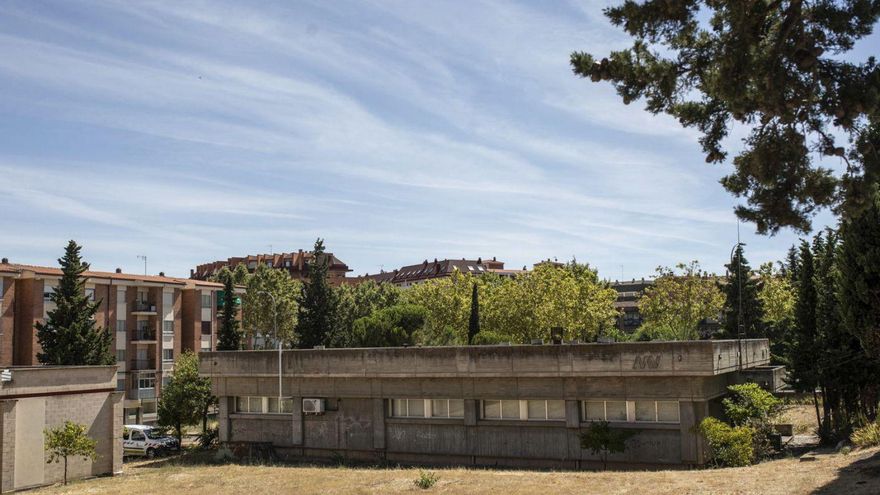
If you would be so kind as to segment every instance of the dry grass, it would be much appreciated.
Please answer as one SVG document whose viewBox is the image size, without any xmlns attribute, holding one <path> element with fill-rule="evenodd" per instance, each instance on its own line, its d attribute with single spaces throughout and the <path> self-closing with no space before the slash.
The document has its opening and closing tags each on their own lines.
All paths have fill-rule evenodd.
<svg viewBox="0 0 880 495">
<path fill-rule="evenodd" d="M 810 404 L 796 404 L 792 405 L 784 405 L 782 411 L 777 422 L 782 423 L 793 424 L 793 429 L 795 434 L 806 434 L 815 433 L 817 426 L 817 422 L 814 405 Z"/>
<path fill-rule="evenodd" d="M 160 462 L 128 465 L 122 476 L 75 482 L 67 487 L 55 486 L 36 491 L 39 495 L 58 494 L 84 495 L 117 494 L 184 493 L 188 495 L 234 493 L 260 494 L 293 493 L 304 494 L 399 493 L 488 494 L 512 495 L 540 493 L 565 494 L 653 494 L 664 495 L 703 494 L 821 494 L 867 495 L 880 493 L 880 447 L 856 451 L 849 454 L 822 454 L 813 462 L 801 462 L 795 458 L 776 460 L 745 468 L 681 471 L 629 472 L 545 472 L 494 470 L 432 469 L 439 477 L 436 485 L 425 491 L 414 485 L 420 469 L 395 469 L 295 466 L 204 465 L 186 466 Z"/>
</svg>

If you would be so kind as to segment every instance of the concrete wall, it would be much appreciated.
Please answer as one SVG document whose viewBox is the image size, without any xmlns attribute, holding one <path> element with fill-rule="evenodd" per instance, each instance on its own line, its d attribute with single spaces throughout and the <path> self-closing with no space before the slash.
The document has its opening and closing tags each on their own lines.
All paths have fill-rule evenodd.
<svg viewBox="0 0 880 495">
<path fill-rule="evenodd" d="M 625 453 L 611 456 L 610 461 L 639 466 L 679 464 L 698 465 L 704 462 L 704 445 L 692 428 L 709 413 L 711 400 L 721 396 L 736 375 L 739 343 L 732 341 L 545 346 L 501 346 L 284 351 L 282 365 L 282 396 L 294 398 L 294 414 L 235 413 L 236 396 L 278 397 L 277 354 L 270 351 L 202 353 L 200 367 L 202 375 L 211 377 L 215 394 L 220 397 L 220 437 L 225 442 L 261 442 L 273 444 L 280 453 L 296 457 L 326 457 L 338 453 L 355 458 L 411 462 L 575 468 L 592 466 L 600 458 L 580 448 L 578 435 L 590 424 L 582 419 L 582 400 L 663 400 L 679 402 L 679 423 L 621 422 L 613 426 L 636 431 Z M 526 400 L 530 399 L 565 400 L 565 419 L 541 421 L 483 419 L 480 414 L 480 401 L 494 399 Z M 464 418 L 390 418 L 389 399 L 464 399 Z M 749 365 L 764 365 L 769 359 L 767 340 L 743 341 L 743 361 Z M 324 398 L 328 410 L 322 415 L 302 415 L 302 398 Z"/>
<path fill-rule="evenodd" d="M 89 436 L 97 441 L 97 460 L 69 458 L 68 475 L 70 479 L 122 472 L 122 393 L 115 391 L 115 366 L 86 367 L 12 368 L 12 381 L 0 383 L 0 491 L 10 491 L 62 481 L 63 465 L 59 463 L 46 464 L 47 457 L 44 447 L 44 430 L 62 425 L 67 420 L 86 425 Z"/>
</svg>

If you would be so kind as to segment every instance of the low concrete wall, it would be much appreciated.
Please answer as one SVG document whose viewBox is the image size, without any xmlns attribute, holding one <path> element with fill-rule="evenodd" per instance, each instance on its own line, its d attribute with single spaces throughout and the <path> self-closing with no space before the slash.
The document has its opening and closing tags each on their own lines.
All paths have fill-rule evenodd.
<svg viewBox="0 0 880 495">
<path fill-rule="evenodd" d="M 45 367 L 9 368 L 13 380 L 0 383 L 0 444 L 0 490 L 9 491 L 59 482 L 63 476 L 63 465 L 59 463 L 47 464 L 44 440 L 44 430 L 62 425 L 67 420 L 86 425 L 88 435 L 97 441 L 97 460 L 69 458 L 68 479 L 117 473 L 122 471 L 122 392 L 115 391 L 116 366 L 95 366 L 91 367 Z"/>
</svg>

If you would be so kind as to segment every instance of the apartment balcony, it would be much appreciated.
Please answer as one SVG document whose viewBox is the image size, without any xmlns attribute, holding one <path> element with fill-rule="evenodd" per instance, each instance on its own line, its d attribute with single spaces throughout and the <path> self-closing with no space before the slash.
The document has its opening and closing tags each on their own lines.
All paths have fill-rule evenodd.
<svg viewBox="0 0 880 495">
<path fill-rule="evenodd" d="M 135 371 L 143 370 L 146 371 L 154 371 L 156 368 L 156 361 L 153 359 L 136 359 L 130 361 L 130 370 Z"/>
<path fill-rule="evenodd" d="M 138 328 L 132 332 L 131 338 L 132 342 L 147 343 L 157 343 L 157 333 L 155 329 L 147 328 Z"/>
<path fill-rule="evenodd" d="M 141 315 L 154 316 L 158 314 L 157 310 L 157 306 L 151 302 L 147 301 L 141 301 L 137 300 L 132 303 L 132 307 L 131 314 L 136 315 Z"/>
</svg>

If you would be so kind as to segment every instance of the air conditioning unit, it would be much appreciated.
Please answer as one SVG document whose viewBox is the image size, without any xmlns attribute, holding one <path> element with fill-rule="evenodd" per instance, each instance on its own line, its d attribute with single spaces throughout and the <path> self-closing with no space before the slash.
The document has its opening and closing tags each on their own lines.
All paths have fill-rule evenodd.
<svg viewBox="0 0 880 495">
<path fill-rule="evenodd" d="M 305 414 L 323 414 L 325 410 L 324 399 L 318 398 L 304 398 L 302 402 L 302 412 Z"/>
</svg>

